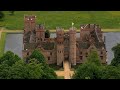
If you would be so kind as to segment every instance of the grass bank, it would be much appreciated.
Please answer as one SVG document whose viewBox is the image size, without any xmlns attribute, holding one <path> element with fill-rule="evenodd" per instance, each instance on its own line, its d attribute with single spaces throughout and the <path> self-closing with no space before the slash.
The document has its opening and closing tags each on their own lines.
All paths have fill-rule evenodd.
<svg viewBox="0 0 120 90">
<path fill-rule="evenodd" d="M 74 26 L 78 28 L 79 28 L 81 24 L 86 24 L 91 23 L 98 24 L 102 27 L 101 28 L 105 29 L 109 28 L 111 29 L 120 28 L 120 11 L 16 11 L 15 10 L 14 15 L 9 15 L 9 11 L 3 11 L 5 15 L 4 21 L 2 21 L 0 22 L 0 26 L 2 26 L 8 29 L 13 30 L 23 30 L 24 26 L 24 15 L 36 15 L 37 17 L 38 18 L 36 20 L 38 24 L 43 23 L 41 24 L 45 24 L 46 28 L 49 29 L 55 29 L 57 27 L 61 27 L 65 29 L 69 29 L 71 27 L 71 23 L 74 22 Z"/>
<path fill-rule="evenodd" d="M 0 56 L 2 56 L 4 52 L 5 43 L 6 39 L 6 33 L 4 32 L 2 32 L 0 42 Z"/>
</svg>

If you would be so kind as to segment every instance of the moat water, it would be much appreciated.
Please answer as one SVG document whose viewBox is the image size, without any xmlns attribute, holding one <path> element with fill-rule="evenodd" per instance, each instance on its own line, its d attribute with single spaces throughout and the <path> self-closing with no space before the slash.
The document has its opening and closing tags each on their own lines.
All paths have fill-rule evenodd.
<svg viewBox="0 0 120 90">
<path fill-rule="evenodd" d="M 5 49 L 4 52 L 9 51 L 9 50 L 13 52 L 22 58 L 22 47 L 23 43 L 22 45 L 23 41 L 23 34 L 7 34 L 6 37 Z M 104 33 L 104 36 L 106 36 L 106 40 L 105 44 L 106 44 L 107 55 L 108 61 L 107 60 L 108 64 L 109 64 L 113 58 L 114 57 L 113 53 L 111 49 L 113 46 L 117 45 L 117 43 L 120 43 L 120 33 L 116 32 L 118 33 L 112 32 L 108 32 L 110 33 Z M 51 33 L 50 37 L 52 38 L 56 37 L 56 34 L 55 33 Z M 76 37 L 80 37 L 80 34 L 79 33 L 75 34 L 78 36 Z"/>
<path fill-rule="evenodd" d="M 5 49 L 4 52 L 8 51 L 12 51 L 13 52 L 22 58 L 22 46 L 23 38 L 23 34 L 7 34 L 6 37 Z"/>
</svg>

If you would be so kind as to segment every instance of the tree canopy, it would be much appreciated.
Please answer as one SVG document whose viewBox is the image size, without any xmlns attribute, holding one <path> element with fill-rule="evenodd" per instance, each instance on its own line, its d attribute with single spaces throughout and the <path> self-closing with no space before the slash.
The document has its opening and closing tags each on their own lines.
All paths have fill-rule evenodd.
<svg viewBox="0 0 120 90">
<path fill-rule="evenodd" d="M 74 76 L 73 74 L 73 79 L 100 79 L 101 77 L 101 73 L 102 75 L 101 70 L 101 66 L 100 59 L 99 58 L 96 50 L 92 50 L 90 54 L 89 53 L 87 60 L 86 58 L 86 62 L 79 66 L 76 70 Z"/>
<path fill-rule="evenodd" d="M 120 79 L 120 65 L 116 66 L 108 65 L 104 65 L 100 64 L 100 61 L 98 55 L 96 54 L 97 52 L 96 51 L 92 51 L 90 55 L 88 57 L 86 61 L 86 62 L 81 65 L 75 70 L 75 74 L 73 75 L 73 79 Z"/>
<path fill-rule="evenodd" d="M 41 50 L 35 49 L 29 57 L 27 58 L 28 60 L 31 59 L 35 58 L 37 60 L 41 63 L 46 63 L 46 61 L 44 55 L 39 51 Z"/>
<path fill-rule="evenodd" d="M 39 59 L 37 55 L 32 58 L 32 57 L 30 58 L 28 63 L 27 63 L 12 52 L 10 51 L 6 52 L 0 59 L 0 79 L 57 79 L 57 75 L 56 74 L 45 62 L 43 63 L 36 59 L 37 58 Z"/>
<path fill-rule="evenodd" d="M 120 44 L 118 44 L 112 48 L 112 50 L 114 53 L 114 57 L 112 61 L 111 60 L 111 65 L 116 66 L 120 64 Z"/>
<path fill-rule="evenodd" d="M 89 55 L 88 56 L 86 60 L 86 62 L 93 63 L 95 63 L 97 65 L 101 65 L 100 59 L 98 55 L 97 50 L 93 49 Z"/>
<path fill-rule="evenodd" d="M 17 55 L 10 51 L 6 51 L 8 52 L 4 53 L 2 57 L 0 57 L 0 64 L 4 63 L 8 65 L 9 66 L 13 66 L 11 65 L 15 64 L 16 61 L 17 63 L 17 61 L 22 59 Z"/>
</svg>

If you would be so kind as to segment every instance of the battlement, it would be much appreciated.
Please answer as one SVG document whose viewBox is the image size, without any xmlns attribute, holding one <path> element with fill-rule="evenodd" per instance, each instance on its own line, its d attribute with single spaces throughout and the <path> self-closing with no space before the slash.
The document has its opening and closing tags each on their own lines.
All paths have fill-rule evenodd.
<svg viewBox="0 0 120 90">
<path fill-rule="evenodd" d="M 77 28 L 73 27 L 69 29 L 69 33 L 70 33 L 73 34 L 71 33 L 75 34 L 76 33 L 76 29 Z"/>
<path fill-rule="evenodd" d="M 44 31 L 45 29 L 44 25 L 40 24 L 39 24 L 37 25 L 36 26 L 36 31 Z"/>
<path fill-rule="evenodd" d="M 63 36 L 64 34 L 64 29 L 62 28 L 58 28 L 57 26 L 56 31 L 57 36 Z"/>
<path fill-rule="evenodd" d="M 87 25 L 82 25 L 80 26 L 81 30 L 88 30 L 98 28 L 100 28 L 100 26 L 96 24 L 85 24 Z"/>
<path fill-rule="evenodd" d="M 36 18 L 36 16 L 34 15 L 24 15 L 24 18 Z"/>
</svg>

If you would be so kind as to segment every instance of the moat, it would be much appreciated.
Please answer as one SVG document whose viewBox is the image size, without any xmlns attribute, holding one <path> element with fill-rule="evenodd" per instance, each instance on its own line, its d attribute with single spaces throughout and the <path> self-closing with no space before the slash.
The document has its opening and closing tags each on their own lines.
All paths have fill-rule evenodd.
<svg viewBox="0 0 120 90">
<path fill-rule="evenodd" d="M 22 57 L 22 46 L 23 38 L 23 34 L 19 33 L 21 34 L 17 33 L 19 34 L 14 33 L 16 34 L 10 34 L 12 33 L 6 35 L 5 52 L 9 50 L 15 53 L 19 56 Z M 107 55 L 108 61 L 107 60 L 108 64 L 109 64 L 114 56 L 112 50 L 110 49 L 118 43 L 120 43 L 120 33 L 116 32 L 108 32 L 110 33 L 105 33 L 102 35 L 106 36 L 106 40 L 105 44 L 106 44 Z M 50 37 L 52 38 L 56 37 L 56 34 L 55 33 L 51 33 Z M 75 34 L 77 35 L 78 38 L 80 34 L 79 33 Z"/>
</svg>

